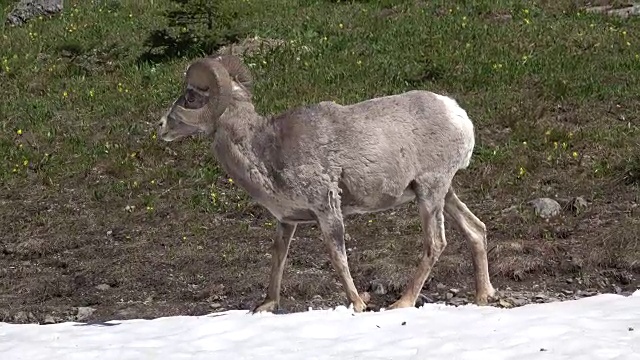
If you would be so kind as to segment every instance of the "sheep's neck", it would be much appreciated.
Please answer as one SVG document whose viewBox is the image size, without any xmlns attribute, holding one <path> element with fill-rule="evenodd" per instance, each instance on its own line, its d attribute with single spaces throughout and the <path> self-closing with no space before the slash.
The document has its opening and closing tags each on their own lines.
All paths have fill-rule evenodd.
<svg viewBox="0 0 640 360">
<path fill-rule="evenodd" d="M 259 201 L 268 197 L 273 193 L 273 182 L 267 175 L 267 170 L 260 156 L 253 147 L 256 134 L 264 134 L 269 122 L 263 117 L 256 113 L 252 105 L 240 103 L 230 107 L 226 113 L 220 118 L 214 138 L 214 153 L 223 170 L 228 173 L 239 186 L 243 188 L 253 197 Z"/>
</svg>

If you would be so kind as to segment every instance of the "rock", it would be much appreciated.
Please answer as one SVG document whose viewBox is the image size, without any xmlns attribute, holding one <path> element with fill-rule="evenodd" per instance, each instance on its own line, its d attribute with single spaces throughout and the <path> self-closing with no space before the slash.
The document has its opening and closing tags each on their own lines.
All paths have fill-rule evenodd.
<svg viewBox="0 0 640 360">
<path fill-rule="evenodd" d="M 385 295 L 386 293 L 386 291 L 383 285 L 379 283 L 375 285 L 374 290 L 374 294 L 379 295 Z"/>
<path fill-rule="evenodd" d="M 574 291 L 567 289 L 563 289 L 562 292 L 565 295 L 570 295 L 574 294 Z"/>
<path fill-rule="evenodd" d="M 517 212 L 518 208 L 518 206 L 516 205 L 512 205 L 514 206 L 511 206 L 502 210 L 501 213 L 504 214 L 513 213 Z"/>
<path fill-rule="evenodd" d="M 435 301 L 433 298 L 423 294 L 420 294 L 418 298 L 417 305 L 420 306 L 429 303 L 435 303 Z"/>
<path fill-rule="evenodd" d="M 534 296 L 534 299 L 539 300 L 547 300 L 548 298 L 548 296 L 544 294 L 540 293 Z"/>
<path fill-rule="evenodd" d="M 56 323 L 56 322 L 55 318 L 51 315 L 46 315 L 44 318 L 43 323 L 46 324 L 52 324 Z"/>
<path fill-rule="evenodd" d="M 220 309 L 222 306 L 223 305 L 218 302 L 215 302 L 210 304 L 210 308 L 216 310 L 216 309 Z"/>
<path fill-rule="evenodd" d="M 640 4 L 630 4 L 620 7 L 615 7 L 611 5 L 589 7 L 585 9 L 588 12 L 605 14 L 611 16 L 616 16 L 622 18 L 627 18 L 633 16 L 640 16 Z"/>
<path fill-rule="evenodd" d="M 63 7 L 63 0 L 21 0 L 8 15 L 6 19 L 6 24 L 16 26 L 22 25 L 32 18 L 40 16 L 50 16 L 62 11 Z"/>
<path fill-rule="evenodd" d="M 445 285 L 441 283 L 437 283 L 436 286 L 436 290 L 438 291 L 442 291 L 446 289 L 446 285 Z"/>
<path fill-rule="evenodd" d="M 529 302 L 525 299 L 519 298 L 513 298 L 511 300 L 514 306 L 523 306 L 527 304 Z"/>
<path fill-rule="evenodd" d="M 445 296 L 446 301 L 447 300 L 451 300 L 454 296 L 454 294 L 450 292 L 447 292 Z"/>
<path fill-rule="evenodd" d="M 631 273 L 624 271 L 626 272 L 622 272 L 618 273 L 616 277 L 619 282 L 623 285 L 628 285 L 632 283 L 634 279 L 634 277 Z"/>
<path fill-rule="evenodd" d="M 552 199 L 548 198 L 539 198 L 529 202 L 530 205 L 533 206 L 535 214 L 540 217 L 546 219 L 550 218 L 559 214 L 561 210 L 560 204 L 556 201 Z"/>
<path fill-rule="evenodd" d="M 573 213 L 577 215 L 578 214 L 582 213 L 587 208 L 588 204 L 586 200 L 582 197 L 576 197 L 571 200 L 569 205 Z"/>
<path fill-rule="evenodd" d="M 116 314 L 120 317 L 127 318 L 132 318 L 136 316 L 137 312 L 135 308 L 131 307 L 130 308 L 126 308 L 118 310 Z"/>
<path fill-rule="evenodd" d="M 371 298 L 371 296 L 369 292 L 364 292 L 360 294 L 361 299 L 366 303 L 370 302 Z"/>
<path fill-rule="evenodd" d="M 596 290 L 591 289 L 587 289 L 587 290 L 583 292 L 583 296 L 585 297 L 589 297 L 594 296 L 599 294 L 600 293 Z"/>
<path fill-rule="evenodd" d="M 96 289 L 101 291 L 105 291 L 110 289 L 111 288 L 110 285 L 106 284 L 100 284 L 96 286 Z"/>
<path fill-rule="evenodd" d="M 493 20 L 499 22 L 508 22 L 512 20 L 512 16 L 511 14 L 503 13 L 498 13 L 494 14 L 491 14 L 490 17 Z"/>
<path fill-rule="evenodd" d="M 255 36 L 256 37 L 243 39 L 241 42 L 223 46 L 217 51 L 218 54 L 223 55 L 230 54 L 242 57 L 254 55 L 262 52 L 266 52 L 273 48 L 281 46 L 286 43 L 284 40 L 267 38 L 262 38 Z"/>
<path fill-rule="evenodd" d="M 469 303 L 467 299 L 466 298 L 458 297 L 453 297 L 449 302 L 449 304 L 456 306 L 460 306 L 465 305 Z"/>
<path fill-rule="evenodd" d="M 621 294 L 622 292 L 622 288 L 619 286 L 615 285 L 613 288 L 614 292 L 617 294 Z"/>
<path fill-rule="evenodd" d="M 89 318 L 96 310 L 95 308 L 89 307 L 78 307 L 77 309 L 76 320 L 81 321 L 83 321 Z"/>
<path fill-rule="evenodd" d="M 459 294 L 460 292 L 460 290 L 455 288 L 451 288 L 453 289 L 449 289 L 449 292 L 455 296 Z"/>
<path fill-rule="evenodd" d="M 27 313 L 23 311 L 21 311 L 15 314 L 13 320 L 15 323 L 24 324 L 29 322 L 29 321 Z"/>
<path fill-rule="evenodd" d="M 498 303 L 498 305 L 504 308 L 509 308 L 513 307 L 513 304 L 510 302 L 504 299 L 500 299 Z"/>
</svg>

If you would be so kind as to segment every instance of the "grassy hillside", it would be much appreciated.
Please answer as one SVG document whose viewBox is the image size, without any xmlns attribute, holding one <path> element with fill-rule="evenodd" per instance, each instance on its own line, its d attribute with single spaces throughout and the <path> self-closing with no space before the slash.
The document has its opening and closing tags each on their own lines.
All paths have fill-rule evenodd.
<svg viewBox="0 0 640 360">
<path fill-rule="evenodd" d="M 78 306 L 94 306 L 96 319 L 202 313 L 221 308 L 248 308 L 261 298 L 267 282 L 273 218 L 244 194 L 217 166 L 205 138 L 168 144 L 156 141 L 155 123 L 181 90 L 182 72 L 198 51 L 249 37 L 278 40 L 281 45 L 245 56 L 256 78 L 255 98 L 257 110 L 268 115 L 299 105 L 325 100 L 347 103 L 412 89 L 426 89 L 455 97 L 477 125 L 477 146 L 470 168 L 456 176 L 456 188 L 461 197 L 489 229 L 490 269 L 496 286 L 508 293 L 520 289 L 546 289 L 547 293 L 635 288 L 640 270 L 640 99 L 640 18 L 620 19 L 584 12 L 574 0 L 379 1 L 246 0 L 217 2 L 213 25 L 170 30 L 181 40 L 190 32 L 199 36 L 188 46 L 150 47 L 154 32 L 169 27 L 165 12 L 178 6 L 169 0 L 67 1 L 63 13 L 50 19 L 37 19 L 19 28 L 3 27 L 0 39 L 0 293 L 0 321 L 36 321 L 48 316 L 67 320 Z M 373 298 L 375 303 L 385 306 L 397 296 L 421 251 L 421 229 L 415 206 L 348 219 L 351 271 L 360 290 L 380 281 L 387 293 Z M 283 286 L 285 309 L 296 310 L 341 303 L 344 297 L 314 227 L 301 227 L 293 244 Z M 459 233 L 448 232 L 449 246 L 436 267 L 425 295 L 455 287 L 469 292 L 473 288 L 470 257 Z M 553 197 L 566 205 L 560 215 L 548 221 L 534 216 L 526 202 L 539 197 Z M 570 203 L 575 196 L 587 199 L 587 208 L 575 209 Z"/>
</svg>

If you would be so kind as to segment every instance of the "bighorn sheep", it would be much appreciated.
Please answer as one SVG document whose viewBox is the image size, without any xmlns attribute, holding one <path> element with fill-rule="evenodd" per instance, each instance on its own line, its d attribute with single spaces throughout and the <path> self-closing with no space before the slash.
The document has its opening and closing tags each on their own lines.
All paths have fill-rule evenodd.
<svg viewBox="0 0 640 360">
<path fill-rule="evenodd" d="M 350 214 L 383 211 L 417 199 L 424 235 L 424 249 L 419 265 L 400 298 L 390 308 L 413 307 L 426 279 L 446 245 L 443 213 L 448 214 L 470 244 L 475 275 L 476 304 L 485 305 L 494 292 L 488 273 L 485 226 L 453 192 L 452 180 L 457 171 L 468 167 L 474 146 L 474 128 L 465 111 L 451 98 L 425 91 L 414 91 L 373 99 L 350 105 L 342 105 L 328 101 L 293 109 L 272 117 L 259 116 L 252 103 L 252 74 L 239 58 L 231 55 L 198 59 L 190 64 L 185 74 L 186 85 L 183 93 L 161 119 L 158 132 L 160 139 L 171 141 L 198 133 L 204 133 L 212 138 L 214 154 L 224 170 L 259 203 L 270 211 L 278 220 L 277 231 L 273 242 L 270 279 L 266 298 L 253 311 L 273 311 L 279 307 L 281 280 L 290 242 L 298 224 L 317 222 L 334 268 L 356 313 L 363 311 L 366 305 L 357 291 L 349 270 L 345 248 L 343 217 Z"/>
</svg>

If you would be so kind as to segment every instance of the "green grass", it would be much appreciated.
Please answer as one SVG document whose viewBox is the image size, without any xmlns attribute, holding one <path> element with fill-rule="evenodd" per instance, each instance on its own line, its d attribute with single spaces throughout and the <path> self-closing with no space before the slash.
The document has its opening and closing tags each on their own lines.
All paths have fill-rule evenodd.
<svg viewBox="0 0 640 360">
<path fill-rule="evenodd" d="M 238 12 L 237 26 L 252 30 L 246 34 L 287 40 L 284 47 L 248 58 L 257 77 L 256 100 L 259 111 L 271 114 L 297 105 L 331 99 L 345 103 L 417 88 L 452 94 L 466 107 L 480 130 L 510 128 L 511 133 L 496 146 L 511 154 L 502 161 L 513 161 L 513 153 L 522 153 L 517 144 L 527 141 L 533 163 L 549 153 L 545 131 L 553 131 L 557 137 L 572 131 L 580 138 L 569 143 L 571 150 L 590 151 L 580 146 L 602 144 L 611 152 L 631 151 L 638 141 L 638 128 L 621 121 L 609 121 L 603 133 L 600 109 L 621 105 L 626 118 L 632 119 L 638 103 L 635 89 L 640 88 L 640 78 L 631 75 L 640 68 L 638 22 L 635 18 L 624 22 L 588 14 L 572 8 L 548 13 L 536 2 L 505 1 L 442 5 L 437 2 L 363 2 L 291 1 L 277 2 L 247 1 L 237 5 L 223 1 L 222 10 Z M 54 186 L 90 170 L 102 161 L 110 164 L 118 180 L 132 181 L 168 175 L 171 170 L 156 166 L 160 147 L 153 138 L 153 124 L 180 90 L 181 72 L 191 59 L 176 59 L 160 64 L 139 64 L 136 60 L 144 50 L 144 39 L 151 30 L 165 26 L 161 11 L 168 6 L 167 1 L 156 1 L 153 7 L 130 1 L 114 7 L 71 1 L 62 15 L 49 20 L 36 20 L 21 28 L 5 28 L 0 53 L 3 64 L 1 152 L 8 154 L 1 161 L 3 183 L 21 186 L 34 181 L 25 162 L 36 168 L 35 178 Z M 570 105 L 569 122 L 553 120 L 556 105 Z M 492 153 L 481 137 L 477 153 Z M 495 14 L 512 14 L 506 23 L 495 19 Z M 218 172 L 213 168 L 207 180 L 211 184 Z M 201 169 L 191 168 L 187 177 L 193 177 Z M 501 160 L 478 155 L 478 161 Z M 394 10 L 380 13 L 382 4 Z M 143 151 L 145 159 L 130 155 Z"/>
<path fill-rule="evenodd" d="M 640 161 L 639 99 L 640 79 L 640 18 L 622 20 L 584 12 L 568 0 L 548 1 L 483 0 L 465 1 L 380 1 L 245 0 L 220 2 L 220 17 L 226 20 L 213 31 L 284 40 L 283 46 L 244 57 L 256 77 L 255 100 L 259 112 L 270 115 L 294 106 L 326 100 L 348 103 L 413 89 L 425 89 L 453 96 L 461 103 L 477 126 L 477 145 L 471 168 L 455 181 L 491 229 L 494 240 L 528 238 L 535 221 L 526 216 L 507 224 L 499 211 L 514 204 L 522 204 L 536 196 L 556 194 L 563 197 L 589 196 L 594 211 L 573 221 L 595 221 L 596 230 L 587 228 L 574 239 L 623 230 L 600 218 L 621 216 L 607 205 L 616 202 L 629 209 L 621 223 L 633 228 L 638 223 L 630 220 L 638 201 Z M 28 234 L 64 233 L 73 237 L 90 227 L 99 235 L 114 225 L 151 227 L 171 220 L 178 227 L 164 234 L 172 245 L 187 232 L 202 241 L 208 236 L 199 219 L 203 216 L 224 216 L 270 228 L 270 218 L 237 188 L 217 166 L 205 138 L 166 144 L 155 140 L 155 124 L 181 90 L 183 71 L 192 59 L 184 57 L 153 63 L 139 61 L 148 48 L 144 43 L 151 32 L 168 26 L 162 12 L 174 6 L 167 0 L 141 1 L 72 1 L 66 1 L 63 13 L 50 19 L 36 19 L 18 28 L 2 27 L 0 47 L 0 193 L 19 209 L 1 206 L 2 243 L 7 244 Z M 640 254 L 636 238 L 626 238 L 625 257 Z M 158 233 L 141 231 L 134 236 L 149 242 L 157 240 Z M 87 209 L 103 218 L 88 221 Z M 10 2 L 2 1 L 0 7 L 6 12 Z M 489 197 L 495 205 L 480 205 Z M 225 252 L 237 252 L 232 245 Z"/>
</svg>

